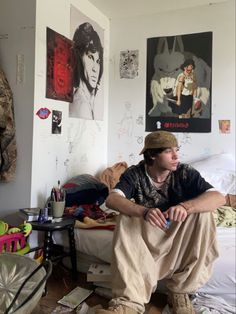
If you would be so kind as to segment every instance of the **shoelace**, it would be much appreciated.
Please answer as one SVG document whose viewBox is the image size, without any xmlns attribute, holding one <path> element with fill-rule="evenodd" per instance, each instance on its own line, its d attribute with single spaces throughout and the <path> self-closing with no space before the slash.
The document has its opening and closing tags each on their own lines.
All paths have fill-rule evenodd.
<svg viewBox="0 0 236 314">
<path fill-rule="evenodd" d="M 188 307 L 190 306 L 190 302 L 189 298 L 187 294 L 173 294 L 173 298 L 175 303 L 180 307 Z"/>
<path fill-rule="evenodd" d="M 118 312 L 120 307 L 122 306 L 120 305 L 112 305 L 114 306 L 109 306 L 108 310 L 116 312 Z"/>
</svg>

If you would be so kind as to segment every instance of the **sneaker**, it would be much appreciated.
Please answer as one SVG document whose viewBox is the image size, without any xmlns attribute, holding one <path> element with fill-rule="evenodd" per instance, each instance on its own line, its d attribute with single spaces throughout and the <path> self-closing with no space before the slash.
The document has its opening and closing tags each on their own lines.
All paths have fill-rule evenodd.
<svg viewBox="0 0 236 314">
<path fill-rule="evenodd" d="M 173 308 L 173 314 L 195 314 L 195 312 L 192 304 L 189 298 L 188 294 L 172 293 L 171 293 L 168 299 L 168 300 L 170 304 Z"/>
<path fill-rule="evenodd" d="M 124 305 L 117 305 L 115 306 L 111 306 L 107 309 L 97 309 L 95 312 L 95 314 L 126 314 L 137 314 L 137 312 L 133 309 Z"/>
</svg>

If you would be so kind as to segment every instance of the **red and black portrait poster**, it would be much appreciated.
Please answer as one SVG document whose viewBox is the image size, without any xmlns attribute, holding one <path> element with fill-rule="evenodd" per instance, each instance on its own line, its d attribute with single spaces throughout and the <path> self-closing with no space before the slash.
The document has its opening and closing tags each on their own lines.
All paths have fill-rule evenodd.
<svg viewBox="0 0 236 314">
<path fill-rule="evenodd" d="M 163 37 L 147 38 L 147 69 L 146 92 L 146 131 L 165 130 L 175 132 L 211 132 L 211 92 L 212 70 L 212 32 L 198 33 Z"/>
<path fill-rule="evenodd" d="M 73 85 L 72 81 L 73 79 L 73 68 L 72 45 L 72 41 L 58 33 L 47 27 L 47 70 L 46 93 L 46 97 L 58 100 L 71 102 L 73 98 Z"/>
</svg>

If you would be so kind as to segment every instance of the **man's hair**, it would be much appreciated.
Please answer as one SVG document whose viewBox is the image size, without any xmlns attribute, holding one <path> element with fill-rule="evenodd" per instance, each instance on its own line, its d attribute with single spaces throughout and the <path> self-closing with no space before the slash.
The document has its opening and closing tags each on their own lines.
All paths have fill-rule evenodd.
<svg viewBox="0 0 236 314">
<path fill-rule="evenodd" d="M 145 163 L 149 166 L 152 166 L 154 162 L 153 158 L 155 157 L 161 153 L 168 148 L 152 148 L 154 149 L 149 149 L 145 150 L 145 152 L 143 154 L 144 159 Z"/>
<path fill-rule="evenodd" d="M 75 66 L 74 64 L 73 85 L 74 87 L 78 87 L 80 83 L 80 79 L 86 82 L 84 75 L 84 70 L 81 58 L 85 53 L 91 52 L 93 53 L 98 52 L 100 60 L 100 68 L 97 85 L 99 84 L 103 73 L 103 48 L 99 36 L 90 23 L 87 22 L 80 25 L 76 29 L 73 37 L 74 45 L 74 58 Z"/>
</svg>

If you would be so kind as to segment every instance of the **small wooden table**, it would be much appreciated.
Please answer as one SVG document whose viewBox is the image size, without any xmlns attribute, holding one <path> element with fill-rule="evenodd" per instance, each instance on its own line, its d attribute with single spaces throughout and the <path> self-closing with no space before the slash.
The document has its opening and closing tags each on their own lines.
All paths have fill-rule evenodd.
<svg viewBox="0 0 236 314">
<path fill-rule="evenodd" d="M 58 260 L 62 260 L 64 257 L 69 256 L 71 261 L 72 271 L 73 278 L 77 277 L 77 272 L 76 253 L 74 235 L 74 226 L 75 220 L 71 218 L 62 218 L 62 220 L 58 222 L 50 222 L 40 223 L 36 221 L 31 221 L 32 229 L 35 230 L 44 232 L 44 242 L 43 246 L 40 246 L 36 248 L 31 249 L 31 251 L 35 251 L 42 248 L 44 253 L 44 257 L 45 261 L 50 260 L 53 262 Z M 53 252 L 55 245 L 53 241 L 52 235 L 54 231 L 63 231 L 68 230 L 69 244 L 69 252 L 65 252 L 64 248 L 60 254 L 54 256 Z"/>
</svg>

